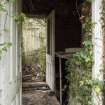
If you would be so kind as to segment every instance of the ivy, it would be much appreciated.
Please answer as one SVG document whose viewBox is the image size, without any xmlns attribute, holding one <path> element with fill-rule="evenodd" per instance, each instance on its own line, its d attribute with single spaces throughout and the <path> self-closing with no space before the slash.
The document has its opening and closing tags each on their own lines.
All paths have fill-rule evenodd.
<svg viewBox="0 0 105 105">
<path fill-rule="evenodd" d="M 14 3 L 16 3 L 17 0 L 9 0 L 9 2 Z"/>
<path fill-rule="evenodd" d="M 92 102 L 92 90 L 94 90 L 95 91 L 97 95 L 101 92 L 103 91 L 103 85 L 104 83 L 102 81 L 98 80 L 93 80 L 92 77 L 92 73 L 93 57 L 93 51 L 92 36 L 93 32 L 92 34 L 92 30 L 94 27 L 95 23 L 92 23 L 91 19 L 91 15 L 90 14 L 86 16 L 82 16 L 86 18 L 84 19 L 86 20 L 82 21 L 83 31 L 82 29 L 83 33 L 82 31 L 83 39 L 82 46 L 81 50 L 77 52 L 74 54 L 73 54 L 72 58 L 68 59 L 68 61 L 66 63 L 67 75 L 68 73 L 67 77 L 66 77 L 69 83 L 69 101 L 68 105 L 75 105 L 79 103 L 82 105 L 95 105 Z"/>
<path fill-rule="evenodd" d="M 9 42 L 4 42 L 6 43 L 0 44 L 0 60 L 1 58 L 6 51 L 7 53 L 7 49 L 11 47 L 13 45 Z M 12 16 L 12 17 L 17 24 L 22 24 L 20 23 L 24 22 L 25 16 L 25 14 L 21 13 L 17 14 L 16 16 L 16 14 Z M 5 2 L 1 1 L 0 2 L 0 12 L 7 12 L 8 17 L 9 16 L 8 12 L 6 8 L 7 2 Z M 0 31 L 7 32 L 8 32 L 8 30 L 5 26 L 5 25 L 7 18 L 6 18 L 3 29 Z M 16 4 L 16 0 L 9 0 L 8 2 L 11 3 L 13 3 L 14 6 Z M 2 14 L 1 13 L 1 15 L 2 15 Z M 10 15 L 10 17 L 11 17 L 11 16 Z"/>
<path fill-rule="evenodd" d="M 14 21 L 18 24 L 20 24 L 24 22 L 26 17 L 24 13 L 21 13 L 17 15 L 13 15 L 13 17 Z"/>
<path fill-rule="evenodd" d="M 0 61 L 2 57 L 5 52 L 7 52 L 8 48 L 10 48 L 12 44 L 8 42 L 1 44 L 0 45 Z"/>
<path fill-rule="evenodd" d="M 1 2 L 0 4 L 0 11 L 6 11 L 5 4 L 4 6 Z"/>
</svg>

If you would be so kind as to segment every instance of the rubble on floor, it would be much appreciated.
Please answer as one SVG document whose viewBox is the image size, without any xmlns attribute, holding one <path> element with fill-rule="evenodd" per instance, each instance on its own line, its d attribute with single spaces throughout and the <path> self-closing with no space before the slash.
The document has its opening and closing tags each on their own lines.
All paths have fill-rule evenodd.
<svg viewBox="0 0 105 105">
<path fill-rule="evenodd" d="M 56 97 L 54 92 L 50 90 L 50 89 L 46 83 L 42 82 L 26 82 L 24 83 L 23 84 L 23 98 L 22 96 L 23 100 L 23 105 L 60 105 Z"/>
<path fill-rule="evenodd" d="M 23 82 L 30 81 L 36 81 L 34 82 L 39 81 L 44 81 L 42 80 L 46 77 L 42 77 L 40 65 L 38 64 L 24 64 L 22 67 L 22 72 L 23 70 L 22 74 L 23 76 L 22 75 L 22 80 Z"/>
<path fill-rule="evenodd" d="M 23 65 L 22 70 L 23 70 L 22 77 L 23 85 L 22 83 L 22 88 L 23 92 L 22 99 L 23 105 L 60 105 L 59 102 L 56 97 L 54 92 L 50 90 L 49 86 L 44 82 L 39 82 L 44 80 L 41 79 L 40 71 L 40 67 L 36 64 L 31 64 L 29 65 Z"/>
</svg>

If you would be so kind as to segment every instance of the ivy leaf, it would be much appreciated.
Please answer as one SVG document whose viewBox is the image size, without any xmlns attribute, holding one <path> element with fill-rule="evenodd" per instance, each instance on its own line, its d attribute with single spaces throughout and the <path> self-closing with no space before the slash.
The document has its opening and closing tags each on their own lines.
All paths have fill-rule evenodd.
<svg viewBox="0 0 105 105">
<path fill-rule="evenodd" d="M 15 3 L 17 1 L 15 0 L 10 0 L 11 3 Z"/>
<path fill-rule="evenodd" d="M 0 44 L 0 60 L 1 58 L 1 57 L 5 51 L 6 53 L 9 47 L 10 48 L 12 44 L 10 42 L 6 42 L 2 44 Z"/>
<path fill-rule="evenodd" d="M 24 13 L 19 13 L 21 14 L 15 15 L 15 14 L 12 16 L 15 22 L 17 22 L 17 24 L 19 24 L 23 22 L 24 22 L 26 17 Z"/>
<path fill-rule="evenodd" d="M 100 93 L 101 91 L 102 90 L 98 87 L 100 86 L 96 86 L 95 88 L 95 92 Z"/>
<path fill-rule="evenodd" d="M 6 9 L 4 5 L 2 4 L 0 4 L 0 11 L 6 11 Z"/>
</svg>

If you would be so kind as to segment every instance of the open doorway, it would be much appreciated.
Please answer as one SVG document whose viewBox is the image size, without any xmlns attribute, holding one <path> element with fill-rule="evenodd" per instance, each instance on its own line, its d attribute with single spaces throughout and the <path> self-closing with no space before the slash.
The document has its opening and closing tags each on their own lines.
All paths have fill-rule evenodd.
<svg viewBox="0 0 105 105">
<path fill-rule="evenodd" d="M 53 99 L 55 104 L 59 105 L 59 103 L 55 95 L 55 56 L 55 23 L 55 12 L 53 11 L 49 13 L 49 15 L 43 18 L 36 17 L 38 18 L 32 17 L 26 17 L 25 22 L 23 25 L 22 29 L 23 33 L 22 38 L 22 76 L 22 84 L 23 92 L 22 90 L 23 100 L 23 105 L 29 105 L 28 102 L 35 103 L 33 104 L 41 105 L 41 104 L 37 104 L 41 101 L 43 101 L 43 103 L 50 103 L 51 100 L 53 105 L 53 101 L 52 101 Z M 28 101 L 27 103 L 27 100 L 32 100 L 33 97 L 33 101 Z M 46 97 L 47 98 L 49 99 L 48 102 L 47 102 Z M 38 100 L 40 101 L 37 101 Z"/>
<path fill-rule="evenodd" d="M 45 81 L 46 73 L 45 74 L 46 70 L 46 31 L 47 27 L 45 18 L 43 17 L 44 18 L 34 17 L 27 17 L 26 16 L 25 21 L 22 26 L 22 55 L 22 81 L 25 82 L 40 82 Z"/>
<path fill-rule="evenodd" d="M 36 15 L 43 16 L 43 15 L 46 17 L 47 21 L 46 48 L 46 79 L 46 83 L 54 93 L 54 94 L 61 105 L 67 105 L 68 103 L 68 85 L 66 77 L 67 73 L 65 69 L 65 62 L 67 61 L 67 57 L 66 55 L 73 53 L 72 51 L 74 48 L 75 52 L 74 50 L 75 53 L 81 46 L 81 42 L 82 38 L 81 34 L 82 30 L 81 23 L 79 17 L 80 10 L 77 10 L 82 2 L 82 0 L 74 0 L 70 1 L 58 0 L 51 0 L 53 1 L 47 0 L 43 1 L 39 0 L 27 0 L 27 2 L 24 0 L 23 1 L 23 12 L 26 14 Z M 56 105 L 55 103 L 54 105 Z"/>
</svg>

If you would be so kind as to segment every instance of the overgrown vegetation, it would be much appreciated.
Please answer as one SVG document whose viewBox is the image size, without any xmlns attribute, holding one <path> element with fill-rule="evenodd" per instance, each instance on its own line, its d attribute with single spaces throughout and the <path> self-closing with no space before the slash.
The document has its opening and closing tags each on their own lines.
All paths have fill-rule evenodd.
<svg viewBox="0 0 105 105">
<path fill-rule="evenodd" d="M 40 37 L 40 43 L 41 41 L 40 45 L 41 44 L 40 46 L 38 58 L 39 58 L 39 61 L 38 61 L 41 67 L 41 74 L 40 74 L 42 78 L 40 79 L 45 80 L 45 76 L 46 68 L 46 50 L 45 41 L 45 37 Z M 42 34 L 43 34 L 43 33 L 42 32 Z"/>
<path fill-rule="evenodd" d="M 68 76 L 67 74 L 67 79 L 69 83 L 69 101 L 68 105 L 78 105 L 76 104 L 85 105 L 95 105 L 92 102 L 92 90 L 94 90 L 98 96 L 101 91 L 103 91 L 103 82 L 102 82 L 98 80 L 93 80 L 92 78 L 92 74 L 93 58 L 93 52 L 92 35 L 92 29 L 93 29 L 95 24 L 93 22 L 92 24 L 91 17 L 90 6 L 88 5 L 92 5 L 89 3 L 91 2 L 85 1 L 86 2 L 82 4 L 82 17 L 81 15 L 80 19 L 82 23 L 83 28 L 82 32 L 83 36 L 82 36 L 83 38 L 82 47 L 80 51 L 73 54 L 72 58 L 69 59 L 66 64 L 67 68 Z"/>
<path fill-rule="evenodd" d="M 10 16 L 8 17 L 13 18 L 13 20 L 18 24 L 22 24 L 20 23 L 24 22 L 25 16 L 23 13 L 16 14 L 12 16 L 11 17 L 8 13 L 8 9 L 7 11 L 6 5 L 9 5 L 9 3 L 13 3 L 14 6 L 16 4 L 16 0 L 12 0 L 6 1 L 1 0 L 0 3 L 0 14 L 2 15 L 3 12 L 6 13 L 6 17 L 4 21 L 5 21 L 3 26 L 2 29 L 0 29 L 0 35 L 3 35 L 1 33 L 4 33 L 5 35 L 5 32 L 8 32 L 8 29 L 6 29 L 7 16 Z M 7 53 L 8 47 L 9 49 L 12 45 L 12 43 L 11 42 L 3 42 L 5 43 L 0 43 L 0 60 L 1 58 L 4 54 L 6 51 Z"/>
<path fill-rule="evenodd" d="M 95 24 L 91 22 L 91 14 L 89 14 L 90 10 L 86 13 L 83 14 L 87 14 L 89 15 L 85 16 L 83 16 L 80 18 L 82 22 L 83 30 L 83 37 L 84 37 L 82 45 L 81 51 L 80 51 L 73 55 L 73 57 L 68 60 L 67 63 L 67 69 L 68 73 L 67 77 L 69 84 L 69 91 L 70 95 L 69 104 L 72 105 L 76 105 L 77 103 L 81 103 L 81 105 L 93 105 L 92 101 L 92 97 L 91 93 L 93 88 L 95 90 L 97 94 L 101 91 L 103 90 L 103 83 L 98 80 L 92 80 L 92 75 L 91 77 L 92 71 L 93 59 L 93 55 L 92 34 L 92 28 L 94 25 Z M 11 43 L 10 42 L 6 42 L 1 44 L 0 45 L 0 60 L 1 58 L 1 57 L 7 50 L 11 45 Z M 20 14 L 12 16 L 15 21 L 19 24 L 24 21 L 24 19 L 25 15 L 21 13 Z M 7 12 L 6 8 L 5 7 L 5 3 L 1 3 L 0 1 L 0 12 Z M 42 56 L 43 50 L 44 47 L 40 48 L 42 49 L 40 53 L 39 54 L 40 60 L 45 58 Z M 103 5 L 103 9 L 102 14 L 105 15 L 105 8 Z M 43 63 L 42 68 L 45 69 L 44 64 L 46 63 Z M 102 19 L 105 24 L 105 20 L 103 17 Z M 43 60 L 42 61 L 38 61 L 42 64 Z M 14 2 L 14 0 L 9 0 L 12 2 Z M 103 0 L 104 5 L 105 3 L 105 1 Z M 88 0 L 86 1 L 90 1 L 92 0 Z M 4 30 L 6 29 L 4 26 Z M 105 27 L 105 25 L 102 26 Z M 85 9 L 86 11 L 86 6 Z M 44 72 L 43 70 L 42 72 Z M 87 8 L 88 10 L 88 7 Z"/>
</svg>

